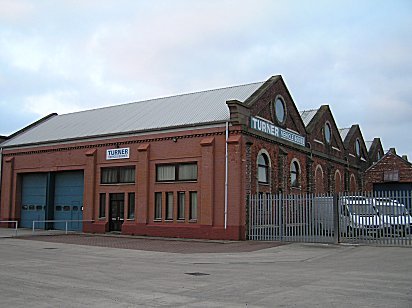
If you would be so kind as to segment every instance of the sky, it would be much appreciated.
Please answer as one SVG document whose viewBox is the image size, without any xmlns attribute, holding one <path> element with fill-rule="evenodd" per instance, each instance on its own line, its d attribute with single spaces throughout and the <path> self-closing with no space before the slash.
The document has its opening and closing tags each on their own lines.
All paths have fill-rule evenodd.
<svg viewBox="0 0 412 308">
<path fill-rule="evenodd" d="M 399 155 L 407 154 L 412 159 L 412 0 L 317 1 L 213 0 L 136 1 L 74 0 L 70 1 L 24 0 L 0 0 L 0 135 L 8 135 L 53 112 L 60 114 L 172 95 L 263 81 L 274 75 L 281 74 L 299 110 L 316 109 L 325 103 L 330 106 L 337 124 L 341 129 L 359 123 L 365 142 L 379 136 L 385 150 L 395 147 Z"/>
</svg>

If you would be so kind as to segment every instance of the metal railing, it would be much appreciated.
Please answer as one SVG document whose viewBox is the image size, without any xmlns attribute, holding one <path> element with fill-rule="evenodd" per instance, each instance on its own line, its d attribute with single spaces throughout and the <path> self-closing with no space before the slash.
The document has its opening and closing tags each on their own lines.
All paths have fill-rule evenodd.
<svg viewBox="0 0 412 308">
<path fill-rule="evenodd" d="M 35 233 L 35 225 L 38 223 L 65 223 L 65 230 L 64 228 L 65 234 L 68 234 L 69 229 L 68 228 L 68 223 L 75 222 L 94 222 L 94 220 L 33 220 L 32 223 L 32 235 L 36 234 Z M 61 230 L 59 229 L 48 229 L 51 230 Z"/>
<path fill-rule="evenodd" d="M 15 236 L 17 236 L 18 232 L 18 221 L 16 220 L 0 220 L 0 224 L 3 223 L 14 223 L 15 225 Z"/>
<path fill-rule="evenodd" d="M 251 240 L 271 240 L 293 242 L 350 243 L 357 243 L 377 245 L 400 246 L 412 246 L 412 192 L 408 192 L 337 194 L 316 195 L 312 194 L 288 195 L 257 194 L 249 197 L 247 229 L 248 234 L 247 238 Z"/>
</svg>

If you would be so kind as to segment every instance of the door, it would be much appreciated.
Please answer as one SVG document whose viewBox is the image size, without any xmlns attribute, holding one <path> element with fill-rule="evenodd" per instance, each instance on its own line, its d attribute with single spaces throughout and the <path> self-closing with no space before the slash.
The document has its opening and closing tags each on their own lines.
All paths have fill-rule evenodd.
<svg viewBox="0 0 412 308">
<path fill-rule="evenodd" d="M 84 180 L 83 171 L 67 171 L 63 172 L 59 172 L 55 174 L 54 210 L 54 220 L 73 220 L 68 223 L 68 230 L 81 231 L 82 229 L 82 220 Z M 65 222 L 54 222 L 54 228 L 57 229 L 64 230 L 66 226 Z"/>
<path fill-rule="evenodd" d="M 44 224 L 46 209 L 47 185 L 47 173 L 34 173 L 32 174 L 28 174 L 22 175 L 21 210 L 21 219 L 20 226 L 24 228 L 32 228 L 33 224 L 33 221 L 41 221 L 35 223 L 35 229 L 45 229 L 45 222 Z"/>
<path fill-rule="evenodd" d="M 114 193 L 110 194 L 110 209 L 109 214 L 110 212 L 109 223 L 109 230 L 112 231 L 121 231 L 121 227 L 124 221 L 124 193 Z"/>
</svg>

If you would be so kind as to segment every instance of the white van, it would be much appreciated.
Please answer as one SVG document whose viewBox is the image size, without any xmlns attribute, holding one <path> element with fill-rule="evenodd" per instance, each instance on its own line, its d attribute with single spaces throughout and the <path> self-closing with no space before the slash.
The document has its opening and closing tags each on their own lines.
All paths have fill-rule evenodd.
<svg viewBox="0 0 412 308">
<path fill-rule="evenodd" d="M 334 213 L 339 213 L 339 224 L 341 234 L 353 237 L 363 237 L 367 236 L 378 237 L 382 234 L 384 226 L 382 220 L 374 206 L 373 198 L 369 198 L 361 196 L 340 196 L 338 203 L 338 210 L 333 210 L 333 197 L 316 197 L 314 200 L 312 214 L 315 219 L 318 228 L 321 234 L 334 234 L 334 225 L 337 220 L 334 216 Z"/>
<path fill-rule="evenodd" d="M 412 221 L 412 217 L 410 213 L 407 209 L 404 204 L 401 203 L 394 199 L 383 197 L 374 198 L 374 208 L 379 214 L 385 226 L 384 234 L 387 236 L 405 236 L 411 234 Z"/>
</svg>

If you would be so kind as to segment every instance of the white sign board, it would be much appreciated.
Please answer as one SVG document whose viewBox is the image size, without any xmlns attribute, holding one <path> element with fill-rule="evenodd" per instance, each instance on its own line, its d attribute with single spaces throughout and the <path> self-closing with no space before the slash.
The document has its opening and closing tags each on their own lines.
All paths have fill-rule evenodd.
<svg viewBox="0 0 412 308">
<path fill-rule="evenodd" d="M 110 149 L 106 150 L 106 160 L 123 159 L 128 159 L 130 154 L 130 148 L 118 148 L 114 149 Z"/>
<path fill-rule="evenodd" d="M 251 117 L 251 122 L 250 124 L 251 128 L 265 133 L 274 136 L 291 142 L 302 146 L 305 146 L 305 137 L 281 128 L 276 126 L 271 123 L 270 122 L 259 119 L 260 118 Z"/>
</svg>

